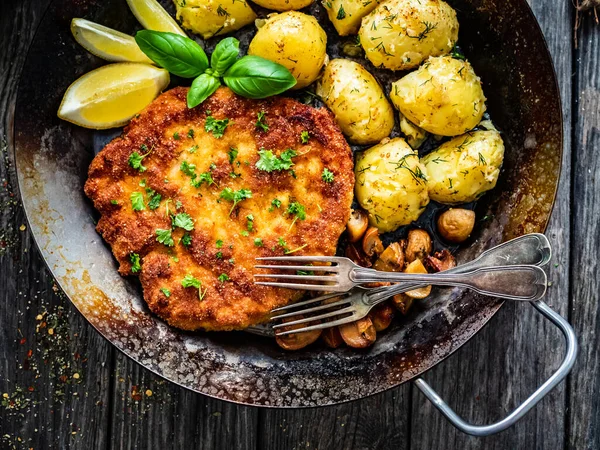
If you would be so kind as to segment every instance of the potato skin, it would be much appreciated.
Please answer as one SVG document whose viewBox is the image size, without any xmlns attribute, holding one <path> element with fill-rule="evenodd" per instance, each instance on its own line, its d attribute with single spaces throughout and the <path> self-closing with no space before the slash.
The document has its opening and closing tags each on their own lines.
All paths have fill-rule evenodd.
<svg viewBox="0 0 600 450">
<path fill-rule="evenodd" d="M 298 10 L 306 7 L 312 4 L 314 0 L 254 0 L 254 4 L 255 3 L 265 8 L 278 11 L 283 11 Z"/>
<path fill-rule="evenodd" d="M 389 136 L 394 126 L 394 111 L 377 80 L 361 64 L 345 59 L 334 59 L 327 65 L 322 78 L 318 83 L 316 92 L 335 115 L 336 120 L 342 131 L 353 144 L 374 144 Z"/>
<path fill-rule="evenodd" d="M 455 136 L 463 134 L 478 125 L 486 109 L 484 95 L 479 77 L 476 76 L 470 64 L 466 61 L 456 59 L 448 56 L 430 58 L 417 70 L 410 73 L 394 83 L 391 90 L 390 97 L 393 103 L 407 119 L 419 127 L 434 134 L 445 136 Z"/>
<path fill-rule="evenodd" d="M 327 11 L 330 20 L 340 36 L 344 36 L 356 34 L 360 27 L 362 18 L 368 14 L 380 4 L 382 0 L 324 0 L 323 5 Z"/>
<path fill-rule="evenodd" d="M 176 16 L 184 28 L 201 35 L 203 39 L 237 30 L 248 24 L 252 23 L 256 18 L 256 14 L 245 0 L 237 0 L 233 2 L 222 2 L 218 0 L 174 0 L 177 11 Z"/>
<path fill-rule="evenodd" d="M 504 145 L 499 133 L 495 130 L 477 131 L 453 138 L 421 159 L 427 170 L 428 178 L 427 184 L 430 198 L 441 203 L 452 205 L 474 201 L 487 191 L 495 187 L 503 160 L 504 154 Z"/>
<path fill-rule="evenodd" d="M 426 179 L 426 169 L 419 161 L 418 154 L 401 138 L 395 138 L 368 149 L 357 156 L 355 167 L 356 178 L 355 193 L 358 201 L 364 209 L 368 212 L 370 223 L 382 232 L 388 232 L 396 230 L 399 226 L 406 225 L 417 219 L 425 209 L 429 201 Z"/>
<path fill-rule="evenodd" d="M 359 34 L 361 43 L 366 53 L 366 57 L 377 67 L 382 67 L 394 70 L 407 70 L 417 67 L 426 59 L 431 56 L 439 56 L 449 53 L 457 41 L 459 26 L 455 11 L 445 2 L 441 0 L 388 0 L 375 9 L 363 19 Z"/>
<path fill-rule="evenodd" d="M 248 54 L 262 57 L 278 63 L 286 67 L 296 79 L 297 83 L 294 89 L 300 89 L 314 82 L 318 77 L 325 61 L 327 37 L 325 32 L 313 16 L 294 11 L 271 15 L 265 23 L 257 32 L 250 44 Z"/>
</svg>

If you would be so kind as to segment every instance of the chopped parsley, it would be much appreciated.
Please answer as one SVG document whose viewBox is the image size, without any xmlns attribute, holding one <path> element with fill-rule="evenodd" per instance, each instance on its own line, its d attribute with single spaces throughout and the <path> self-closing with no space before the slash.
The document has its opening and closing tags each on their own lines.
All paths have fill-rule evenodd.
<svg viewBox="0 0 600 450">
<path fill-rule="evenodd" d="M 281 201 L 278 199 L 276 198 L 272 200 L 271 205 L 271 206 L 268 211 L 271 212 L 276 208 L 280 208 L 281 206 Z"/>
<path fill-rule="evenodd" d="M 239 152 L 236 148 L 231 147 L 229 153 L 228 151 L 229 160 L 230 164 L 233 164 L 233 162 L 237 156 Z"/>
<path fill-rule="evenodd" d="M 218 252 L 217 252 L 215 256 L 219 259 L 222 259 L 223 255 L 221 251 L 220 251 Z"/>
<path fill-rule="evenodd" d="M 149 209 L 154 210 L 158 208 L 160 204 L 161 198 L 161 194 L 155 193 L 153 194 L 152 194 L 148 203 L 148 205 Z"/>
<path fill-rule="evenodd" d="M 304 206 L 302 205 L 298 202 L 291 202 L 286 211 L 286 214 L 290 214 L 295 215 L 297 219 L 304 220 L 306 219 L 306 214 Z"/>
<path fill-rule="evenodd" d="M 278 245 L 280 246 L 287 252 L 288 250 L 286 241 L 281 237 L 279 237 L 278 240 Z"/>
<path fill-rule="evenodd" d="M 188 247 L 190 246 L 192 241 L 192 237 L 189 233 L 185 233 L 182 237 L 181 239 L 181 243 L 186 247 Z"/>
<path fill-rule="evenodd" d="M 144 200 L 143 198 L 143 194 L 140 192 L 135 191 L 130 194 L 130 200 L 132 205 L 132 209 L 135 211 L 140 211 L 145 210 Z"/>
<path fill-rule="evenodd" d="M 189 274 L 188 274 L 182 279 L 181 283 L 184 288 L 193 287 L 200 289 L 202 284 L 201 281 Z"/>
<path fill-rule="evenodd" d="M 189 130 L 187 134 L 188 138 L 194 138 L 194 129 L 189 129 Z"/>
<path fill-rule="evenodd" d="M 174 139 L 176 140 L 180 140 L 180 137 L 179 132 L 175 132 L 173 136 Z"/>
<path fill-rule="evenodd" d="M 146 155 L 141 155 L 137 152 L 134 152 L 130 154 L 128 161 L 129 165 L 140 172 L 143 172 L 147 170 L 145 166 L 141 165 L 143 160 Z"/>
<path fill-rule="evenodd" d="M 307 271 L 297 270 L 296 273 L 298 275 L 303 275 L 305 276 L 310 275 L 314 275 L 314 271 Z"/>
<path fill-rule="evenodd" d="M 162 287 L 164 288 L 160 288 L 160 290 L 167 298 L 171 296 L 171 291 L 169 289 Z"/>
<path fill-rule="evenodd" d="M 302 144 L 307 144 L 309 141 L 310 137 L 309 132 L 305 130 L 301 132 L 300 139 Z"/>
<path fill-rule="evenodd" d="M 257 247 L 261 247 L 263 246 L 263 242 L 261 238 L 255 238 L 254 241 L 254 245 Z"/>
<path fill-rule="evenodd" d="M 132 273 L 136 273 L 140 271 L 141 269 L 140 261 L 140 257 L 139 254 L 135 253 L 130 253 L 129 257 L 131 264 L 131 271 Z"/>
<path fill-rule="evenodd" d="M 189 214 L 185 213 L 179 213 L 173 217 L 172 223 L 174 227 L 182 228 L 187 231 L 190 231 L 194 229 L 194 224 L 193 220 Z"/>
<path fill-rule="evenodd" d="M 249 231 L 253 231 L 254 219 L 253 215 L 251 214 L 250 214 L 246 216 L 247 222 L 247 230 Z"/>
<path fill-rule="evenodd" d="M 321 177 L 323 181 L 329 183 L 333 183 L 334 179 L 334 174 L 328 168 L 324 168 L 322 173 Z"/>
<path fill-rule="evenodd" d="M 185 174 L 192 177 L 195 175 L 195 171 L 196 167 L 195 164 L 191 164 L 184 160 L 181 164 L 180 166 L 180 170 Z"/>
<path fill-rule="evenodd" d="M 227 274 L 223 273 L 220 276 L 219 274 L 218 280 L 223 283 L 223 282 L 231 280 L 230 279 L 230 278 Z"/>
<path fill-rule="evenodd" d="M 267 124 L 265 120 L 265 115 L 267 114 L 263 111 L 261 111 L 257 113 L 257 120 L 255 124 L 256 128 L 258 128 L 262 129 L 262 131 L 266 132 L 269 130 L 269 126 Z"/>
<path fill-rule="evenodd" d="M 242 236 L 247 237 L 249 236 L 249 232 L 246 230 L 242 230 L 241 232 Z"/>
<path fill-rule="evenodd" d="M 220 249 L 221 248 L 223 247 L 223 241 L 220 239 L 216 241 L 216 248 Z"/>
<path fill-rule="evenodd" d="M 215 183 L 211 173 L 209 172 L 205 172 L 197 176 L 195 173 L 192 177 L 191 184 L 193 187 L 200 188 L 203 183 L 207 183 L 209 186 Z"/>
<path fill-rule="evenodd" d="M 260 156 L 255 166 L 260 170 L 268 172 L 285 170 L 289 170 L 294 164 L 291 159 L 298 154 L 292 149 L 288 149 L 281 153 L 279 157 L 273 154 L 272 150 L 265 150 L 263 149 L 258 152 Z"/>
<path fill-rule="evenodd" d="M 118 201 L 113 199 L 112 201 L 111 199 L 110 203 L 113 205 L 117 205 L 119 204 Z"/>
<path fill-rule="evenodd" d="M 219 120 L 214 118 L 208 111 L 207 113 L 209 114 L 206 119 L 205 126 L 205 132 L 212 132 L 215 138 L 222 138 L 224 134 L 226 128 L 229 124 L 229 119 L 223 119 Z"/>
<path fill-rule="evenodd" d="M 223 189 L 220 194 L 220 198 L 222 198 L 228 201 L 232 201 L 233 204 L 230 210 L 229 214 L 231 214 L 236 205 L 240 202 L 246 199 L 252 198 L 252 194 L 251 190 L 247 189 L 241 189 L 234 192 L 230 187 Z"/>
<path fill-rule="evenodd" d="M 188 152 L 193 154 L 194 153 L 198 150 L 199 146 L 197 145 L 195 145 L 191 147 L 188 150 Z"/>
<path fill-rule="evenodd" d="M 157 238 L 156 239 L 158 242 L 170 247 L 174 246 L 174 241 L 172 237 L 172 233 L 171 230 L 159 229 L 157 229 L 155 233 L 156 233 Z"/>
</svg>

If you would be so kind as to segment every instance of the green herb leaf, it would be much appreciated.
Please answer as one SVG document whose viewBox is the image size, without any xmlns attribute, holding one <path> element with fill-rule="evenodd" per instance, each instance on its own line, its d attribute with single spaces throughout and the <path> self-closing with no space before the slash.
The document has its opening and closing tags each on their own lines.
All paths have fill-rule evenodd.
<svg viewBox="0 0 600 450">
<path fill-rule="evenodd" d="M 161 194 L 156 194 L 152 195 L 148 204 L 149 209 L 153 210 L 157 209 L 160 205 L 161 197 L 162 199 Z"/>
<path fill-rule="evenodd" d="M 214 76 L 221 77 L 236 60 L 239 54 L 239 41 L 231 36 L 220 41 L 216 46 L 211 56 L 211 66 Z"/>
<path fill-rule="evenodd" d="M 191 139 L 193 139 L 195 134 L 194 129 L 190 128 L 187 134 L 187 137 Z"/>
<path fill-rule="evenodd" d="M 278 199 L 276 198 L 272 200 L 271 205 L 271 206 L 268 211 L 271 212 L 276 208 L 280 208 L 281 206 L 281 201 Z"/>
<path fill-rule="evenodd" d="M 130 200 L 132 205 L 132 209 L 135 211 L 140 211 L 145 210 L 143 195 L 141 192 L 140 192 L 135 191 L 130 194 Z"/>
<path fill-rule="evenodd" d="M 227 127 L 229 123 L 229 119 L 219 119 L 221 120 L 216 119 L 211 115 L 209 114 L 206 119 L 205 124 L 205 132 L 212 132 L 215 138 L 222 138 Z"/>
<path fill-rule="evenodd" d="M 180 170 L 185 174 L 189 176 L 194 176 L 196 167 L 195 164 L 191 164 L 184 160 L 182 162 L 180 166 Z"/>
<path fill-rule="evenodd" d="M 202 103 L 217 90 L 221 83 L 219 79 L 211 75 L 206 74 L 202 74 L 194 79 L 187 95 L 187 105 L 189 109 L 196 107 Z"/>
<path fill-rule="evenodd" d="M 254 127 L 262 129 L 262 131 L 266 132 L 269 130 L 269 126 L 267 124 L 265 120 L 265 115 L 267 114 L 263 111 L 261 111 L 257 113 L 257 120 Z"/>
<path fill-rule="evenodd" d="M 155 232 L 157 237 L 156 239 L 158 242 L 170 247 L 174 246 L 174 241 L 172 237 L 172 233 L 171 230 L 159 229 L 158 228 Z"/>
<path fill-rule="evenodd" d="M 131 167 L 139 171 L 139 172 L 143 172 L 146 171 L 146 166 L 145 168 L 142 164 L 143 158 L 144 160 L 145 155 L 141 155 L 137 152 L 133 152 L 129 157 L 128 162 Z"/>
<path fill-rule="evenodd" d="M 334 174 L 329 169 L 325 168 L 324 168 L 321 176 L 322 180 L 328 183 L 333 183 L 334 179 Z"/>
<path fill-rule="evenodd" d="M 215 183 L 210 172 L 205 172 L 197 176 L 194 174 L 191 181 L 191 185 L 197 188 L 201 187 L 202 183 L 207 183 L 209 186 Z"/>
<path fill-rule="evenodd" d="M 218 249 L 223 247 L 223 241 L 220 239 L 219 238 L 216 242 L 216 248 L 218 248 Z"/>
<path fill-rule="evenodd" d="M 175 132 L 173 136 L 174 140 L 180 140 L 180 137 L 179 132 Z"/>
<path fill-rule="evenodd" d="M 164 288 L 160 288 L 160 290 L 167 298 L 171 296 L 171 291 L 169 289 L 162 287 Z"/>
<path fill-rule="evenodd" d="M 306 144 L 309 142 L 310 136 L 308 131 L 302 131 L 301 134 L 300 139 L 302 144 Z"/>
<path fill-rule="evenodd" d="M 117 205 L 119 204 L 118 201 L 113 199 L 112 201 L 111 199 L 110 203 L 113 205 Z"/>
<path fill-rule="evenodd" d="M 244 56 L 232 65 L 226 72 L 224 76 L 224 83 L 237 94 L 247 98 L 256 99 L 260 99 L 279 94 L 291 88 L 297 84 L 296 80 L 287 68 L 279 64 L 257 56 Z"/>
<path fill-rule="evenodd" d="M 248 189 L 242 189 L 235 191 L 228 187 L 220 192 L 220 197 L 228 201 L 232 201 L 233 205 L 229 213 L 230 214 L 238 203 L 243 200 L 248 199 L 252 197 L 252 192 Z"/>
<path fill-rule="evenodd" d="M 189 233 L 185 233 L 182 237 L 181 239 L 181 243 L 186 247 L 188 247 L 190 246 L 192 241 L 192 237 Z"/>
<path fill-rule="evenodd" d="M 263 242 L 261 238 L 255 238 L 254 241 L 254 245 L 257 247 L 261 247 L 263 246 Z"/>
<path fill-rule="evenodd" d="M 202 285 L 201 281 L 190 274 L 188 274 L 182 279 L 181 283 L 184 288 L 192 287 L 200 289 Z"/>
<path fill-rule="evenodd" d="M 263 149 L 258 152 L 260 156 L 255 166 L 260 170 L 271 172 L 275 170 L 279 171 L 284 170 L 289 170 L 294 165 L 291 158 L 297 155 L 295 151 L 291 149 L 288 149 L 281 153 L 279 157 L 275 156 L 271 150 L 265 150 Z"/>
<path fill-rule="evenodd" d="M 298 219 L 303 220 L 307 219 L 306 218 L 306 214 L 304 206 L 302 205 L 298 202 L 291 202 L 286 211 L 286 215 L 287 214 L 295 215 Z"/>
<path fill-rule="evenodd" d="M 237 156 L 239 152 L 236 148 L 230 148 L 230 151 L 228 152 L 229 160 L 230 164 L 233 164 L 233 162 Z"/>
<path fill-rule="evenodd" d="M 230 278 L 227 274 L 223 273 L 224 274 L 219 275 L 218 280 L 223 283 L 223 282 L 231 280 L 230 279 Z"/>
<path fill-rule="evenodd" d="M 140 261 L 140 257 L 139 254 L 135 253 L 131 253 L 129 256 L 131 264 L 131 271 L 132 273 L 136 273 L 140 271 L 141 269 Z"/>
<path fill-rule="evenodd" d="M 194 224 L 193 220 L 189 214 L 185 213 L 180 213 L 175 215 L 172 222 L 173 226 L 176 227 L 182 228 L 187 231 L 190 231 L 194 229 Z"/>
<path fill-rule="evenodd" d="M 153 61 L 161 67 L 178 76 L 185 78 L 194 78 L 204 73 L 208 67 L 208 59 L 203 49 L 192 39 L 173 33 L 163 32 L 148 30 L 142 30 L 137 32 L 135 38 L 136 42 L 142 51 Z"/>
<path fill-rule="evenodd" d="M 337 20 L 341 20 L 345 18 L 346 16 L 345 9 L 344 11 L 343 5 L 340 5 L 339 9 L 336 16 Z"/>
</svg>

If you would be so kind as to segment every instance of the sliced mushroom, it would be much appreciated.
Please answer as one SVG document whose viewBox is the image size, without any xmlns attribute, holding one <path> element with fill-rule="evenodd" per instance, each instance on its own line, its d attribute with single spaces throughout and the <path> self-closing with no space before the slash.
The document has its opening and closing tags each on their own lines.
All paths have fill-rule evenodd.
<svg viewBox="0 0 600 450">
<path fill-rule="evenodd" d="M 353 208 L 346 228 L 348 233 L 348 237 L 350 242 L 356 242 L 360 240 L 363 236 L 367 229 L 368 225 L 368 217 L 365 211 L 358 209 L 354 210 Z"/>
<path fill-rule="evenodd" d="M 315 342 L 320 337 L 322 330 L 313 330 L 300 333 L 289 334 L 282 336 L 276 336 L 275 338 L 278 345 L 285 350 L 299 350 Z M 306 323 L 285 327 L 280 330 L 286 331 L 300 328 L 307 325 Z M 295 316 L 294 320 L 304 317 L 302 316 Z M 291 321 L 292 319 L 287 320 Z"/>
<path fill-rule="evenodd" d="M 344 340 L 343 340 L 338 327 L 334 327 L 323 330 L 321 337 L 327 346 L 334 349 L 344 344 Z"/>
<path fill-rule="evenodd" d="M 465 241 L 470 236 L 475 224 L 475 215 L 474 211 L 459 208 L 455 208 L 444 212 L 438 217 L 437 224 L 438 230 L 441 236 L 447 241 L 454 243 L 460 243 Z"/>
<path fill-rule="evenodd" d="M 383 331 L 389 327 L 393 319 L 394 315 L 394 310 L 391 305 L 387 302 L 375 306 L 371 311 L 369 315 L 374 327 L 377 332 Z"/>
<path fill-rule="evenodd" d="M 372 265 L 370 258 L 360 249 L 353 244 L 349 244 L 346 249 L 345 256 L 357 264 L 363 267 L 371 267 Z"/>
<path fill-rule="evenodd" d="M 405 270 L 405 273 L 422 274 L 428 273 L 425 267 L 420 259 L 417 259 L 410 263 Z M 427 297 L 431 292 L 433 286 L 426 286 L 421 288 L 412 290 L 405 293 L 408 296 L 415 299 L 423 299 Z"/>
<path fill-rule="evenodd" d="M 456 267 L 456 261 L 454 257 L 446 248 L 441 251 L 436 253 L 432 256 L 425 257 L 424 264 L 427 268 L 433 272 L 440 272 Z"/>
<path fill-rule="evenodd" d="M 342 338 L 347 345 L 354 348 L 365 348 L 373 344 L 376 339 L 376 330 L 372 322 L 367 316 L 357 321 L 339 326 L 339 330 Z"/>
<path fill-rule="evenodd" d="M 409 310 L 413 303 L 413 298 L 410 297 L 403 293 L 402 294 L 398 294 L 393 297 L 393 302 L 397 309 L 404 315 L 408 314 Z"/>
<path fill-rule="evenodd" d="M 366 255 L 370 257 L 376 254 L 378 255 L 382 253 L 384 250 L 382 242 L 379 236 L 379 230 L 375 227 L 370 227 L 366 232 L 363 238 L 362 245 L 363 250 Z"/>
<path fill-rule="evenodd" d="M 402 271 L 404 264 L 404 252 L 401 245 L 395 242 L 389 245 L 381 254 L 374 264 L 373 268 L 380 271 L 394 272 L 398 272 Z"/>
<path fill-rule="evenodd" d="M 427 232 L 427 231 L 420 229 L 409 230 L 405 252 L 405 259 L 409 264 L 418 259 L 423 259 L 432 252 L 432 245 L 431 238 Z"/>
</svg>

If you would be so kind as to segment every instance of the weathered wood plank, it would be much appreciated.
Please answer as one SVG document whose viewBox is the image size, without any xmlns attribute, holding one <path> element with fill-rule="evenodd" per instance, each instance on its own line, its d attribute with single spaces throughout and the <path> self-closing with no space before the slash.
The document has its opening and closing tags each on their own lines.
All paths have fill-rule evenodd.
<svg viewBox="0 0 600 450">
<path fill-rule="evenodd" d="M 240 406 L 199 395 L 174 385 L 153 374 L 119 353 L 116 358 L 115 385 L 112 394 L 113 398 L 110 449 L 183 449 L 187 448 L 248 450 L 256 448 L 258 409 Z"/>
<path fill-rule="evenodd" d="M 561 362 L 564 347 L 562 335 L 532 308 L 525 304 L 507 304 L 484 330 L 455 355 L 425 375 L 425 379 L 467 420 L 480 424 L 490 423 L 500 419 L 513 409 L 547 378 Z M 571 111 L 572 5 L 568 2 L 557 2 L 546 0 L 530 0 L 531 4 L 544 32 L 554 59 L 563 101 L 565 148 L 560 188 L 551 222 L 547 234 L 553 246 L 554 256 L 549 269 L 549 278 L 552 284 L 546 301 L 564 316 L 568 314 L 570 229 L 569 224 L 570 211 Z M 467 436 L 454 429 L 417 390 L 414 390 L 412 420 L 411 449 L 450 448 L 473 449 L 543 448 L 554 449 L 563 448 L 565 437 L 566 382 L 557 388 L 511 430 L 489 438 L 480 439 Z"/>
<path fill-rule="evenodd" d="M 582 16 L 578 39 L 578 50 L 576 54 L 576 71 L 574 115 L 576 119 L 574 130 L 573 171 L 573 205 L 572 209 L 573 237 L 571 278 L 573 285 L 572 290 L 571 317 L 581 343 L 580 354 L 572 376 L 569 388 L 568 449 L 600 449 L 600 406 L 598 401 L 600 358 L 598 342 L 600 335 L 600 279 L 599 273 L 600 245 L 600 132 L 600 27 L 594 21 L 591 11 Z"/>
<path fill-rule="evenodd" d="M 5 143 L 11 141 L 12 121 L 18 76 L 34 31 L 49 1 L 3 1 L 0 5 L 0 40 L 2 47 L 0 54 L 0 139 L 3 153 L 0 162 L 0 281 L 0 361 L 0 448 L 57 448 L 105 448 L 107 441 L 107 410 L 110 367 L 106 362 L 111 360 L 112 348 L 85 321 L 58 291 L 26 229 L 23 210 L 16 199 L 16 179 L 11 152 Z"/>
<path fill-rule="evenodd" d="M 403 449 L 408 447 L 409 423 L 407 412 L 409 411 L 410 385 L 405 385 L 397 389 L 358 401 L 331 407 L 303 410 L 261 410 L 258 434 L 259 440 L 258 448 L 262 450 L 298 449 Z"/>
</svg>

